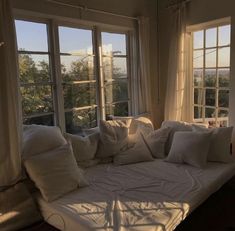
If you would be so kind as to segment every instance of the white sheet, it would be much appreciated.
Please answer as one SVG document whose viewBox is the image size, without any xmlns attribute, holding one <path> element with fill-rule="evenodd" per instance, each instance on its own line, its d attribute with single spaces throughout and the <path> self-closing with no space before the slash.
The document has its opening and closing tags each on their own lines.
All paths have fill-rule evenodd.
<svg viewBox="0 0 235 231">
<path fill-rule="evenodd" d="M 209 163 L 206 169 L 203 170 L 186 165 L 179 165 L 165 162 L 161 160 L 156 160 L 152 162 L 147 162 L 123 166 L 103 165 L 99 165 L 88 169 L 86 173 L 90 183 L 89 187 L 78 189 L 57 200 L 50 203 L 45 202 L 40 196 L 38 199 L 41 210 L 45 220 L 49 223 L 61 230 L 74 231 L 89 231 L 93 230 L 118 231 L 135 230 L 158 231 L 171 231 L 193 210 L 219 188 L 235 174 L 235 164 Z"/>
</svg>

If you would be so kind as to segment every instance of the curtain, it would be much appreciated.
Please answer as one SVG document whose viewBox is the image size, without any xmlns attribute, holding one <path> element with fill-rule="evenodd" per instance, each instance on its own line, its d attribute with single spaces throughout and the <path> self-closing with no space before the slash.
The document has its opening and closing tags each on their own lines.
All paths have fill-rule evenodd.
<svg viewBox="0 0 235 231">
<path fill-rule="evenodd" d="M 190 67 L 189 63 L 190 59 L 189 54 L 189 36 L 186 32 L 186 3 L 184 0 L 183 2 L 174 7 L 172 21 L 173 19 L 172 28 L 171 39 L 169 51 L 169 59 L 168 68 L 167 85 L 165 105 L 165 120 L 169 120 L 186 121 L 191 122 L 192 118 L 191 97 L 191 83 L 190 76 L 187 76 Z"/>
<path fill-rule="evenodd" d="M 10 0 L 1 0 L 0 3 L 0 125 L 1 123 L 0 130 L 0 187 L 2 187 L 13 184 L 19 179 L 21 172 L 20 149 L 20 130 L 19 97 L 18 76 L 16 46 L 15 36 L 14 21 L 12 13 L 12 9 Z"/>
<path fill-rule="evenodd" d="M 138 18 L 138 31 L 139 45 L 138 49 L 139 53 L 138 55 L 139 59 L 138 68 L 137 82 L 138 102 L 137 108 L 138 114 L 150 113 L 152 104 L 151 101 L 151 86 L 150 81 L 151 83 L 150 74 L 150 33 L 149 22 L 149 18 L 142 16 Z"/>
</svg>

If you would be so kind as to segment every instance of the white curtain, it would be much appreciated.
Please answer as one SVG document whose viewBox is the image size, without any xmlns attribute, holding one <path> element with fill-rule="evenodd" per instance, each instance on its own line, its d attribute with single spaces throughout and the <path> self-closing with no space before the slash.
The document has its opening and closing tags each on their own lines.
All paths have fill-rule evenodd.
<svg viewBox="0 0 235 231">
<path fill-rule="evenodd" d="M 152 104 L 151 99 L 151 88 L 150 67 L 150 33 L 149 22 L 149 18 L 142 16 L 138 18 L 138 28 L 139 36 L 138 34 L 139 42 L 139 46 L 138 48 L 139 52 L 138 57 L 139 57 L 137 81 L 138 104 L 137 107 L 138 114 L 149 113 L 151 113 L 151 108 Z"/>
<path fill-rule="evenodd" d="M 184 1 L 180 3 L 172 9 L 172 19 L 173 21 L 171 37 L 171 41 L 169 49 L 169 61 L 168 66 L 167 87 L 165 105 L 165 120 L 169 120 L 186 121 L 191 122 L 192 118 L 191 97 L 191 83 L 190 76 L 186 75 L 188 74 L 190 65 L 189 64 L 190 59 L 189 54 L 189 36 L 186 32 L 186 2 Z"/>
<path fill-rule="evenodd" d="M 12 9 L 10 0 L 1 0 L 0 3 L 0 187 L 10 185 L 16 182 L 19 178 L 21 173 L 20 150 L 20 137 L 19 133 L 20 129 L 20 120 L 19 111 L 18 78 L 17 61 L 16 46 L 14 24 L 14 20 L 12 14 Z"/>
</svg>

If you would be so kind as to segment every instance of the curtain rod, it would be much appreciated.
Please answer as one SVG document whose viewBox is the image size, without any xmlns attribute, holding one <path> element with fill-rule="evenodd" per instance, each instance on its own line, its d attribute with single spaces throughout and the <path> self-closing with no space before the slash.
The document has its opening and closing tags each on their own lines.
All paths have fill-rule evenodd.
<svg viewBox="0 0 235 231">
<path fill-rule="evenodd" d="M 125 15 L 118 14 L 114 13 L 101 10 L 98 10 L 93 8 L 89 8 L 85 6 L 80 5 L 76 5 L 60 2 L 62 1 L 52 0 L 47 0 L 45 1 L 50 2 L 58 5 L 70 7 L 78 9 L 92 12 L 105 14 L 109 15 L 114 16 L 125 18 L 127 19 L 138 20 L 138 18 L 137 17 L 133 17 Z"/>
<path fill-rule="evenodd" d="M 174 1 L 175 0 L 171 1 L 170 3 L 170 0 L 166 7 L 166 9 L 169 9 L 173 7 L 178 5 L 178 4 L 191 2 L 191 0 L 178 0 Z"/>
</svg>

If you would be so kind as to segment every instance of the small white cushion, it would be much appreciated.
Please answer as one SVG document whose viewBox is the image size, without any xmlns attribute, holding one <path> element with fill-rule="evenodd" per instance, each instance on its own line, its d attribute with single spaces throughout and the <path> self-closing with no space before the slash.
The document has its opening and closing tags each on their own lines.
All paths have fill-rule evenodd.
<svg viewBox="0 0 235 231">
<path fill-rule="evenodd" d="M 74 135 L 67 133 L 66 132 L 65 137 L 70 140 L 72 145 L 73 151 L 75 157 L 77 162 L 82 162 L 92 160 L 94 159 L 97 149 L 99 138 L 99 133 L 90 134 L 90 135 L 84 137 L 76 135 Z"/>
<path fill-rule="evenodd" d="M 67 142 L 61 133 L 60 128 L 54 126 L 34 125 L 24 125 L 23 128 L 23 135 L 22 150 L 22 154 L 23 158 L 26 158 L 33 155 L 51 150 L 62 145 L 66 144 Z"/>
<path fill-rule="evenodd" d="M 117 155 L 115 155 L 113 161 L 115 165 L 123 165 L 128 164 L 142 162 L 147 161 L 151 161 L 154 159 L 153 158 L 141 135 L 142 134 L 138 134 L 136 135 L 130 135 L 129 138 L 129 142 L 125 150 L 121 152 Z"/>
<path fill-rule="evenodd" d="M 52 201 L 75 189 L 79 186 L 85 186 L 87 183 L 82 174 L 82 170 L 78 168 L 77 164 L 72 152 L 72 148 L 70 144 L 66 144 L 53 150 L 47 152 L 32 156 L 24 161 L 24 164 L 28 173 L 30 177 L 34 182 L 36 186 L 40 191 L 43 197 L 47 201 Z"/>
<path fill-rule="evenodd" d="M 234 159 L 231 155 L 230 152 L 231 135 L 232 136 L 233 127 L 229 127 L 211 128 L 209 129 L 197 127 L 198 126 L 193 126 L 193 129 L 196 131 L 210 131 L 212 132 L 212 136 L 211 140 L 210 145 L 208 156 L 208 161 L 219 162 L 228 163 L 235 160 Z"/>
<path fill-rule="evenodd" d="M 209 132 L 189 132 L 185 131 L 187 132 L 175 132 L 170 152 L 167 158 L 166 157 L 166 161 L 176 163 L 186 163 L 195 167 L 202 168 L 206 166 L 207 161 L 207 157 L 209 149 L 211 137 L 212 134 Z"/>
<path fill-rule="evenodd" d="M 132 120 L 113 120 L 105 121 L 101 120 L 100 123 L 100 138 L 98 146 L 98 148 L 96 156 L 99 158 L 106 158 L 118 154 L 122 149 L 128 142 L 128 138 L 129 128 L 131 121 Z"/>
<path fill-rule="evenodd" d="M 169 134 L 171 130 L 171 128 L 167 127 L 166 128 L 162 128 L 158 129 L 146 134 L 143 134 L 143 137 L 150 150 L 153 157 L 158 158 L 164 158 L 165 156 L 165 149 L 166 143 L 168 139 Z"/>
</svg>

